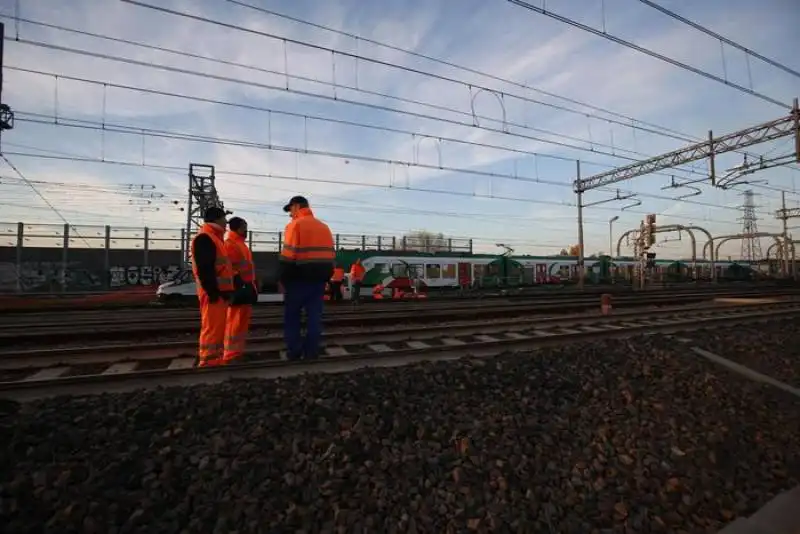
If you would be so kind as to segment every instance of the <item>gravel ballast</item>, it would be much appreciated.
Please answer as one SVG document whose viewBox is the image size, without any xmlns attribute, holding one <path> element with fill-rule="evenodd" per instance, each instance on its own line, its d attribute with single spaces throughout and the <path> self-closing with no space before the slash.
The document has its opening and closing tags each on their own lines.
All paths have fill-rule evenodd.
<svg viewBox="0 0 800 534">
<path fill-rule="evenodd" d="M 761 373 L 800 389 L 800 320 L 794 319 L 772 321 L 766 328 L 763 324 L 757 325 L 695 332 L 690 335 L 695 345 L 713 353 L 751 368 Z"/>
<path fill-rule="evenodd" d="M 240 381 L 214 386 L 44 401 L 0 408 L 0 433 L 7 445 L 0 451 L 0 522 L 8 532 L 109 533 L 349 532 L 368 533 L 518 532 L 547 533 L 715 532 L 737 517 L 750 515 L 778 493 L 800 483 L 800 399 L 731 374 L 690 353 L 687 346 L 661 335 L 570 346 L 488 359 L 366 370 L 340 375 L 312 375 L 276 381 Z"/>
</svg>

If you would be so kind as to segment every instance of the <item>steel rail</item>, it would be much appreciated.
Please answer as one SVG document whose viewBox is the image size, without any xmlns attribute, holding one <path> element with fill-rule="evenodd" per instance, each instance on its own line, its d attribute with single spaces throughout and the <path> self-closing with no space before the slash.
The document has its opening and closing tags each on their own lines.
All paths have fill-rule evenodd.
<svg viewBox="0 0 800 534">
<path fill-rule="evenodd" d="M 68 321 L 64 317 L 64 313 L 46 313 L 33 317 L 29 314 L 1 318 L 0 331 L 27 328 L 37 329 L 47 327 L 73 327 L 78 325 L 115 326 L 121 321 L 135 321 L 139 323 L 160 323 L 171 320 L 196 320 L 197 308 L 178 310 L 158 308 L 145 310 L 134 310 L 124 313 L 114 313 L 109 310 L 88 313 L 84 315 L 70 313 Z M 430 300 L 415 301 L 411 299 L 402 301 L 389 301 L 382 305 L 368 301 L 366 306 L 356 308 L 346 301 L 341 305 L 327 305 L 326 314 L 334 316 L 362 313 L 406 312 L 419 311 L 428 312 L 457 309 L 487 309 L 493 306 L 513 305 L 517 306 L 562 304 L 563 305 L 592 304 L 598 302 L 600 294 L 564 298 L 563 296 L 518 298 L 438 302 Z M 612 294 L 616 302 L 623 303 L 631 301 L 662 299 L 668 297 L 676 299 L 688 299 L 704 297 L 767 295 L 778 294 L 789 295 L 796 294 L 800 295 L 800 288 L 775 287 L 767 291 L 761 288 L 710 290 L 683 292 L 666 291 Z M 258 305 L 254 307 L 253 319 L 282 316 L 282 306 Z"/>
<path fill-rule="evenodd" d="M 557 312 L 564 313 L 585 310 L 600 305 L 596 298 L 589 301 L 566 303 L 533 303 L 526 305 L 516 304 L 449 309 L 400 310 L 369 314 L 361 312 L 340 313 L 325 317 L 324 324 L 329 327 L 381 325 L 389 323 L 398 324 L 418 324 L 433 321 L 444 321 L 474 317 L 488 317 L 501 318 Z M 0 330 L 0 342 L 11 343 L 38 341 L 54 342 L 82 338 L 100 339 L 127 338 L 141 334 L 152 336 L 196 332 L 199 328 L 199 320 L 188 319 L 167 323 L 162 320 L 143 321 L 121 326 L 117 321 L 83 324 L 34 325 Z M 696 303 L 732 295 L 703 295 L 665 296 L 646 299 L 616 299 L 615 306 L 636 306 L 640 307 L 680 302 L 686 304 Z M 264 328 L 280 330 L 283 326 L 283 316 L 256 317 L 251 323 L 251 329 Z M 739 292 L 734 296 L 743 296 Z"/>
<path fill-rule="evenodd" d="M 10 350 L 0 351 L 0 371 L 36 368 L 59 365 L 91 364 L 104 363 L 111 364 L 123 361 L 140 360 L 164 360 L 188 357 L 194 358 L 198 341 L 190 340 L 138 343 L 132 347 L 130 343 L 104 345 Z M 752 300 L 659 308 L 616 311 L 613 315 L 583 314 L 559 315 L 536 318 L 534 327 L 563 326 L 590 323 L 601 323 L 618 321 L 628 317 L 640 318 L 644 314 L 663 316 L 689 312 L 693 313 L 714 312 L 750 306 L 773 307 L 798 306 L 800 302 L 781 302 L 768 299 Z M 341 345 L 367 339 L 373 341 L 378 338 L 383 342 L 390 342 L 424 338 L 441 333 L 443 324 L 399 328 L 391 326 L 374 328 L 358 331 L 336 331 L 324 333 L 324 345 Z M 483 320 L 449 322 L 445 325 L 450 335 L 499 332 L 516 329 L 530 329 L 532 324 L 530 317 L 522 317 L 502 320 L 494 323 Z M 271 335 L 253 336 L 248 339 L 248 352 L 281 351 L 285 344 L 281 333 Z"/>
<path fill-rule="evenodd" d="M 343 348 L 334 355 L 311 361 L 289 362 L 273 359 L 224 367 L 141 370 L 51 378 L 47 377 L 0 382 L 0 397 L 21 401 L 51 396 L 118 392 L 146 388 L 216 383 L 237 378 L 272 378 L 290 376 L 311 372 L 343 372 L 376 365 L 385 367 L 405 365 L 414 362 L 449 360 L 465 357 L 489 357 L 511 350 L 526 351 L 552 345 L 635 335 L 645 333 L 671 333 L 759 321 L 766 321 L 800 315 L 800 307 L 795 306 L 788 308 L 756 311 L 751 309 L 733 313 L 729 310 L 712 314 L 690 314 L 677 318 L 645 318 L 622 320 L 604 326 L 588 325 L 579 330 L 569 328 L 507 332 L 502 337 L 479 335 L 467 342 L 454 338 L 445 330 L 439 346 L 419 341 L 407 343 L 404 348 L 393 348 L 381 343 L 374 343 L 354 353 Z"/>
<path fill-rule="evenodd" d="M 0 320 L 47 317 L 61 317 L 66 309 L 77 316 L 91 314 L 104 315 L 110 312 L 117 314 L 146 314 L 155 312 L 190 312 L 197 309 L 196 302 L 187 298 L 184 306 L 180 300 L 173 305 L 153 300 L 147 302 L 129 303 L 73 303 L 68 306 L 16 307 L 10 305 L 18 296 L 14 294 L 0 295 Z M 451 295 L 432 293 L 424 302 L 430 305 L 439 304 L 467 303 L 506 299 L 513 300 L 531 298 L 550 300 L 598 296 L 604 293 L 623 296 L 641 293 L 628 284 L 616 284 L 611 286 L 588 287 L 580 291 L 574 286 L 551 286 L 547 289 L 540 287 L 512 287 L 495 289 L 491 292 L 480 291 L 475 293 L 470 292 L 460 296 L 455 289 Z M 786 290 L 786 286 L 768 282 L 760 282 L 756 284 L 739 282 L 728 286 L 718 286 L 706 281 L 696 283 L 679 283 L 668 287 L 648 289 L 645 293 L 655 295 L 669 293 L 688 293 L 700 291 L 743 291 L 747 290 L 760 291 Z M 394 301 L 390 304 L 371 300 L 363 300 L 362 305 L 373 306 L 396 305 Z M 271 308 L 272 304 L 262 303 L 256 309 Z M 42 302 L 46 303 L 58 299 L 41 298 Z M 413 305 L 414 300 L 402 301 Z"/>
</svg>

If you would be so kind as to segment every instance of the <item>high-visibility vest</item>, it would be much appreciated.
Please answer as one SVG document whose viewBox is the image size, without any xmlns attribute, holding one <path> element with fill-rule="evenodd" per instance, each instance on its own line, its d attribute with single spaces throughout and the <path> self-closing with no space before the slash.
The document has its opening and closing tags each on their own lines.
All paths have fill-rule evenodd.
<svg viewBox="0 0 800 534">
<path fill-rule="evenodd" d="M 385 287 L 381 284 L 377 284 L 373 289 L 373 298 L 376 299 L 383 299 L 384 297 L 382 293 Z"/>
<path fill-rule="evenodd" d="M 355 263 L 351 265 L 350 273 L 350 277 L 352 282 L 358 282 L 362 281 L 365 273 L 365 268 L 359 263 Z"/>
<path fill-rule="evenodd" d="M 222 238 L 225 232 L 213 223 L 205 223 L 192 241 L 191 250 L 194 259 L 195 240 L 201 235 L 207 235 L 212 241 L 216 248 L 215 270 L 218 288 L 221 291 L 233 291 L 233 269 Z M 192 269 L 196 284 L 198 296 L 205 293 L 202 287 L 198 274 L 196 262 L 192 261 Z"/>
<path fill-rule="evenodd" d="M 344 277 L 344 269 L 340 267 L 335 267 L 331 279 L 332 282 L 339 282 L 343 281 Z"/>
<path fill-rule="evenodd" d="M 283 245 L 280 260 L 297 264 L 326 263 L 333 263 L 335 259 L 335 250 L 332 233 L 326 224 L 315 218 L 310 208 L 301 208 L 285 228 Z"/>
<path fill-rule="evenodd" d="M 231 262 L 234 273 L 239 275 L 244 283 L 252 283 L 255 279 L 255 270 L 251 251 L 245 242 L 244 238 L 235 232 L 228 232 L 226 236 L 225 245 L 226 250 Z"/>
</svg>

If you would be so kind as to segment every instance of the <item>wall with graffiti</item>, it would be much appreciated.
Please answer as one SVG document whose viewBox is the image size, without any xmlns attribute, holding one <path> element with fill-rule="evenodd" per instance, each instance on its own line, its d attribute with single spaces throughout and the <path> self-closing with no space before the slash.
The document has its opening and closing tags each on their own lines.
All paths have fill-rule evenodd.
<svg viewBox="0 0 800 534">
<path fill-rule="evenodd" d="M 141 250 L 117 249 L 109 251 L 71 248 L 65 257 L 62 249 L 42 247 L 25 247 L 20 258 L 15 247 L 0 247 L 0 293 L 52 293 L 121 290 L 125 288 L 155 286 L 165 282 L 181 270 L 181 253 L 176 250 L 150 250 L 146 264 Z M 253 254 L 259 280 L 268 280 L 276 276 L 277 270 L 277 253 L 259 252 Z"/>
<path fill-rule="evenodd" d="M 180 271 L 180 265 L 174 263 L 173 265 L 161 266 L 132 265 L 130 266 L 112 266 L 109 270 L 110 287 L 114 288 L 129 286 L 141 286 L 158 285 L 167 281 Z"/>
</svg>

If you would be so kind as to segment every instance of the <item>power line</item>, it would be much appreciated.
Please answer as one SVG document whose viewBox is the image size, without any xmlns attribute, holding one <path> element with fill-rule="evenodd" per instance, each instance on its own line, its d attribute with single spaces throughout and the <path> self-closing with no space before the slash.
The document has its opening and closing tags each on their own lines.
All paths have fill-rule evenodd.
<svg viewBox="0 0 800 534">
<path fill-rule="evenodd" d="M 630 121 L 631 123 L 614 120 L 550 103 L 503 92 L 501 96 L 506 96 L 591 118 L 654 134 L 684 141 L 692 141 L 696 138 L 663 126 L 656 125 L 566 97 L 538 89 L 527 85 L 488 74 L 449 62 L 368 39 L 360 38 L 361 40 L 436 62 L 560 99 Z M 232 61 L 218 59 L 213 57 L 106 35 L 66 27 L 19 17 L 13 17 L 16 22 L 22 22 L 76 34 L 173 54 L 285 77 L 326 85 L 335 88 L 342 88 L 363 93 L 467 115 L 471 115 L 451 108 L 433 105 L 423 102 L 399 97 L 344 84 L 316 79 L 263 68 Z M 228 0 L 236 4 L 273 15 L 358 39 L 358 36 L 291 17 L 236 1 Z M 609 147 L 606 145 L 543 130 L 504 121 L 504 126 L 510 125 L 552 135 L 589 143 L 591 148 L 595 145 Z M 454 83 L 458 83 L 470 89 L 474 87 L 496 93 L 494 89 L 485 88 L 460 80 L 452 79 Z M 477 115 L 473 109 L 472 118 L 501 122 L 493 118 Z M 418 71 L 428 76 L 438 76 L 425 71 Z M 35 43 L 17 38 L 15 42 Z M 636 126 L 636 122 L 649 127 Z M 398 65 L 389 63 L 397 68 L 403 68 Z M 339 52 L 331 49 L 333 54 Z M 612 154 L 615 148 L 612 144 Z M 365 60 L 364 56 L 357 56 Z M 625 150 L 632 153 L 637 152 Z"/>
<path fill-rule="evenodd" d="M 5 162 L 18 176 L 23 182 L 27 184 L 42 201 L 66 224 L 70 224 L 69 222 L 61 213 L 39 190 L 36 185 L 29 181 L 25 175 L 10 161 L 5 153 L 0 153 L 0 156 Z M 82 238 L 89 248 L 91 248 L 87 240 L 76 231 L 77 236 Z"/>
<path fill-rule="evenodd" d="M 692 136 L 670 128 L 634 118 L 623 114 L 535 87 L 525 83 L 495 75 L 450 61 L 389 44 L 373 39 L 320 24 L 287 15 L 271 10 L 236 0 L 225 0 L 231 3 L 270 15 L 351 38 L 355 40 L 367 43 L 391 50 L 474 74 L 571 103 L 648 127 L 644 128 L 621 122 L 611 121 L 618 124 L 660 135 L 670 133 L 674 139 L 687 141 L 696 140 Z M 609 120 L 605 117 L 599 117 L 576 110 L 562 107 L 547 103 L 542 103 L 563 111 L 589 116 L 602 120 Z"/>
<path fill-rule="evenodd" d="M 160 96 L 164 96 L 210 104 L 262 112 L 271 114 L 300 118 L 305 121 L 314 120 L 393 133 L 409 135 L 420 139 L 424 138 L 504 151 L 525 155 L 553 159 L 562 161 L 575 162 L 576 158 L 530 151 L 486 143 L 476 142 L 435 134 L 428 134 L 421 132 L 339 119 L 335 119 L 316 115 L 283 111 L 255 105 L 158 90 L 61 74 L 14 66 L 6 66 L 7 69 L 28 73 L 101 86 L 105 89 L 116 88 Z M 591 148 L 581 147 L 517 133 L 511 133 L 512 136 L 618 158 L 633 161 L 639 161 L 634 158 L 599 151 Z M 471 124 L 438 117 L 388 108 L 389 111 L 462 126 L 473 127 Z M 616 166 L 589 160 L 580 160 L 590 165 L 611 169 Z M 705 174 L 691 169 L 677 169 L 682 172 L 706 176 Z M 483 127 L 481 128 L 492 132 L 508 134 L 499 130 Z M 665 176 L 673 176 L 663 173 L 653 173 Z M 644 156 L 647 154 L 635 152 Z M 32 116 L 37 114 L 29 112 Z M 107 124 L 96 122 L 95 124 Z"/>
<path fill-rule="evenodd" d="M 791 104 L 783 102 L 710 73 L 671 58 L 589 26 L 539 7 L 530 4 L 522 0 L 506 0 L 512 3 L 551 18 L 609 40 L 670 64 L 712 80 L 768 102 L 786 108 L 791 108 Z M 121 0 L 127 2 L 133 2 L 133 0 Z"/>
<path fill-rule="evenodd" d="M 526 125 L 474 114 L 446 106 L 438 105 L 378 92 L 356 89 L 367 94 L 404 102 L 472 118 L 473 122 L 466 122 L 375 104 L 268 84 L 205 72 L 194 69 L 187 69 L 96 52 L 35 41 L 20 39 L 13 42 L 33 46 L 149 68 L 180 74 L 270 90 L 292 93 L 298 95 L 388 112 L 470 128 L 477 128 L 490 132 L 582 151 L 633 161 L 638 158 L 621 155 L 619 151 L 641 156 L 647 155 L 633 150 L 621 148 Z M 584 143 L 590 146 L 580 146 L 568 143 L 510 131 L 510 126 Z M 475 118 L 502 124 L 501 129 L 493 128 L 475 123 Z M 33 72 L 33 70 L 14 66 L 6 66 L 11 70 Z M 611 152 L 595 149 L 594 145 L 610 148 Z M 694 169 L 686 169 L 683 171 L 698 174 Z M 323 82 L 307 78 L 306 80 L 324 84 Z M 58 79 L 62 75 L 52 74 Z M 287 75 L 291 77 L 298 77 L 294 75 Z"/>
<path fill-rule="evenodd" d="M 659 135 L 674 134 L 665 136 L 688 142 L 702 140 L 698 137 L 658 124 L 645 121 L 598 106 L 541 89 L 525 83 L 495 75 L 453 62 L 365 37 L 299 18 L 237 0 L 225 0 L 230 3 L 269 15 L 330 32 L 354 39 L 357 43 L 361 41 L 384 48 L 457 69 L 551 97 L 629 121 L 633 129 L 638 129 Z M 570 108 L 556 107 L 556 109 L 578 114 L 585 113 Z M 586 115 L 602 120 L 608 119 L 594 115 Z M 634 122 L 649 127 L 645 128 L 636 127 Z M 628 125 L 613 120 L 615 124 Z M 800 170 L 795 167 L 788 167 L 794 170 Z M 740 152 L 745 155 L 752 155 L 745 152 Z"/>
<path fill-rule="evenodd" d="M 571 183 L 517 175 L 441 165 L 434 165 L 415 162 L 349 154 L 295 147 L 205 136 L 122 125 L 100 124 L 71 124 L 72 119 L 61 116 L 58 122 L 19 118 L 17 120 L 23 122 L 31 122 L 48 126 L 85 129 L 117 133 L 125 135 L 144 136 L 183 141 L 196 142 L 255 149 L 293 153 L 298 155 L 310 155 L 383 164 L 403 166 L 409 168 L 414 167 L 423 169 L 472 175 L 492 179 L 499 179 L 517 182 L 536 183 L 558 187 L 571 188 Z M 657 200 L 672 201 L 702 206 L 737 210 L 739 209 L 710 203 L 633 191 L 599 188 L 599 190 L 611 193 L 619 191 Z"/>
<path fill-rule="evenodd" d="M 389 190 L 401 190 L 459 197 L 464 198 L 477 198 L 563 207 L 576 207 L 575 203 L 493 195 L 487 195 L 407 186 L 397 187 L 386 185 L 347 181 L 329 178 L 310 177 L 283 175 L 272 173 L 260 173 L 240 171 L 226 171 L 216 170 L 216 176 L 229 176 L 259 178 L 265 178 L 284 181 L 317 183 L 333 185 L 340 185 Z M 90 158 L 82 156 L 69 156 L 38 154 L 22 152 L 7 152 L 13 156 L 86 163 L 91 163 L 151 169 L 156 171 L 185 176 L 185 168 L 180 166 Z M 591 206 L 584 209 L 619 212 L 619 209 L 602 206 Z M 660 214 L 663 218 L 686 219 L 686 215 L 678 215 Z M 723 224 L 730 224 L 730 221 L 721 221 L 703 217 L 703 220 Z M 626 213 L 647 214 L 651 212 L 630 209 Z M 728 209 L 736 207 L 728 206 L 713 205 L 709 207 Z"/>
<path fill-rule="evenodd" d="M 214 77 L 220 80 L 259 86 L 267 89 L 293 92 L 306 96 L 327 99 L 347 103 L 353 105 L 359 105 L 381 110 L 458 124 L 464 126 L 479 127 L 483 129 L 497 133 L 509 134 L 537 141 L 575 149 L 593 152 L 612 157 L 620 157 L 625 159 L 634 160 L 614 153 L 618 150 L 642 156 L 646 155 L 632 150 L 619 148 L 612 145 L 595 142 L 591 139 L 587 140 L 521 124 L 507 121 L 505 117 L 502 121 L 489 117 L 479 115 L 475 113 L 474 109 L 469 113 L 445 106 L 436 105 L 412 99 L 408 99 L 335 82 L 328 82 L 298 75 L 292 75 L 287 72 L 281 72 L 231 61 L 224 60 L 165 47 L 152 45 L 132 40 L 109 36 L 24 18 L 4 16 L 8 18 L 13 18 L 17 22 L 23 22 L 100 39 L 127 44 L 144 48 L 222 64 L 286 77 L 330 86 L 334 88 L 334 94 L 337 87 L 372 95 L 404 102 L 467 116 L 471 116 L 473 120 L 472 124 L 455 121 L 449 121 L 440 117 L 434 117 L 376 105 L 301 91 L 291 90 L 287 84 L 286 88 L 274 86 L 264 87 L 264 84 L 256 84 L 213 75 L 196 71 L 190 72 L 150 62 L 146 64 L 125 58 L 94 53 L 88 51 L 22 39 L 8 37 L 7 40 L 30 45 L 49 48 L 72 53 L 82 54 L 109 60 L 127 62 L 142 66 L 187 74 Z M 609 124 L 616 124 L 680 140 L 693 140 L 691 136 L 678 132 L 674 134 L 664 132 L 675 132 L 668 128 L 647 123 L 575 100 L 536 89 L 529 86 L 476 71 L 476 73 L 528 89 L 533 90 L 585 106 L 632 121 L 660 128 L 663 132 L 601 117 L 561 106 L 480 86 L 461 80 L 446 77 L 413 68 L 416 73 L 457 83 L 469 88 L 471 93 L 474 87 L 480 91 L 486 90 L 503 97 L 507 96 L 529 102 L 551 107 L 564 111 L 609 122 Z M 589 147 L 577 147 L 573 145 L 519 134 L 513 134 L 507 130 L 507 126 L 541 132 L 550 135 L 589 144 Z M 500 130 L 484 127 L 477 124 L 477 118 L 494 122 L 499 122 L 504 126 Z M 450 65 L 451 63 L 412 52 L 404 51 L 408 53 Z M 391 63 L 383 62 L 388 66 L 406 70 L 410 68 Z M 611 153 L 594 149 L 594 145 L 610 148 Z M 279 36 L 275 36 L 261 32 L 255 32 L 261 35 L 275 39 L 283 39 Z M 253 32 L 254 30 L 229 24 L 239 30 Z M 332 49 L 325 49 L 341 55 L 348 55 L 348 53 Z M 371 59 L 359 55 L 349 54 L 365 61 L 371 61 Z M 179 12 L 175 13 L 193 19 L 194 15 Z M 473 73 L 472 69 L 452 64 L 451 65 Z M 261 9 L 243 3 L 238 4 L 257 10 Z M 214 24 L 219 22 L 203 18 L 202 20 Z M 374 41 L 378 45 L 390 48 L 394 47 Z M 324 28 L 330 31 L 352 35 L 328 28 Z M 693 169 L 685 171 L 701 174 Z M 57 75 L 29 70 L 27 72 L 37 72 L 44 74 Z M 293 21 L 305 22 L 298 19 L 289 18 Z M 142 3 L 143 7 L 154 7 Z M 792 166 L 788 166 L 793 170 L 800 170 Z M 315 47 L 316 45 L 305 43 L 309 46 Z M 277 16 L 281 14 L 268 12 Z M 313 26 L 315 23 L 307 23 Z"/>
<path fill-rule="evenodd" d="M 184 18 L 264 37 L 283 42 L 284 46 L 284 54 L 286 58 L 286 44 L 290 43 L 322 51 L 329 52 L 333 55 L 337 54 L 341 56 L 382 66 L 404 70 L 404 71 L 458 84 L 469 87 L 471 97 L 473 88 L 483 91 L 487 91 L 500 96 L 501 102 L 503 97 L 507 96 L 527 102 L 540 104 L 564 111 L 575 112 L 574 110 L 522 96 L 466 82 L 442 75 L 414 68 L 327 47 L 304 41 L 249 28 L 185 12 L 148 4 L 137 0 L 120 0 L 126 3 Z M 576 112 L 588 117 L 590 115 L 583 112 Z M 602 120 L 619 123 L 603 117 Z M 784 105 L 775 100 L 771 101 L 780 105 Z M 758 95 L 755 91 L 750 90 L 751 94 Z M 623 126 L 630 127 L 630 124 L 622 123 Z M 664 58 L 668 61 L 678 63 L 668 58 Z M 728 84 L 738 88 L 735 84 Z M 630 43 L 631 46 L 637 46 Z M 587 26 L 590 30 L 594 30 Z"/>
<path fill-rule="evenodd" d="M 712 37 L 766 63 L 796 77 L 800 77 L 800 72 L 797 71 L 779 62 L 762 55 L 707 28 L 699 24 L 677 14 L 650 0 L 638 0 L 646 5 L 659 11 L 664 14 Z"/>
<path fill-rule="evenodd" d="M 217 58 L 209 56 L 107 35 L 86 31 L 19 17 L 12 17 L 0 14 L 0 18 L 12 18 L 24 23 L 109 41 L 211 62 L 284 77 L 321 84 L 336 88 L 341 88 L 391 99 L 392 95 L 375 92 L 359 87 L 307 77 Z M 642 125 L 646 127 L 595 115 L 555 104 L 505 92 L 501 95 L 589 118 L 593 118 L 626 127 L 683 141 L 692 141 L 692 137 L 661 126 L 654 125 L 588 104 L 562 96 L 532 88 L 528 86 L 496 77 L 410 51 L 398 49 L 406 53 L 441 63 L 527 89 L 536 91 L 549 96 L 567 101 Z M 483 91 L 496 93 L 500 91 L 453 78 L 446 78 L 447 81 Z M 414 73 L 436 78 L 440 75 L 417 69 Z M 10 41 L 31 44 L 29 40 L 7 37 Z M 404 69 L 401 65 L 385 62 L 385 66 Z M 356 55 L 359 60 L 366 61 L 370 60 L 365 56 Z M 360 38 L 366 42 L 380 44 L 375 41 Z M 335 54 L 345 54 L 337 50 L 330 49 Z M 278 39 L 282 38 L 270 35 L 266 37 Z M 243 31 L 248 30 L 243 27 L 235 26 Z M 394 49 L 391 45 L 380 45 Z M 478 116 L 487 120 L 492 118 Z M 399 97 L 399 101 L 407 101 Z M 301 19 L 290 18 L 296 21 Z M 325 28 L 331 31 L 336 30 Z"/>
</svg>

